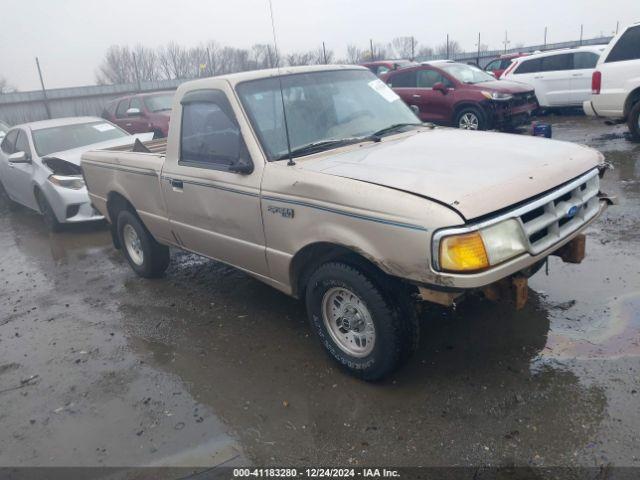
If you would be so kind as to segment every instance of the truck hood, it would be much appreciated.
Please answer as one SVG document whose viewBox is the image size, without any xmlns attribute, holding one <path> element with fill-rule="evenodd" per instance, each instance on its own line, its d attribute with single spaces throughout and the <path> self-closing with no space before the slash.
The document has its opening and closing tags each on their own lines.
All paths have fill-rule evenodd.
<svg viewBox="0 0 640 480">
<path fill-rule="evenodd" d="M 131 135 L 111 140 L 88 145 L 64 151 L 52 153 L 44 156 L 43 159 L 50 159 L 55 158 L 66 161 L 75 165 L 80 166 L 81 159 L 81 155 L 91 150 L 102 149 L 133 144 L 136 138 L 139 138 L 141 142 L 148 141 L 153 139 L 153 132 L 146 133 Z"/>
<path fill-rule="evenodd" d="M 576 144 L 534 137 L 488 132 L 473 132 L 447 128 L 437 128 L 384 139 L 379 143 L 369 144 L 329 155 L 325 153 L 298 162 L 299 168 L 380 185 L 426 197 L 450 206 L 468 220 L 483 216 L 521 202 L 558 186 L 596 167 L 604 159 L 599 152 Z"/>
</svg>

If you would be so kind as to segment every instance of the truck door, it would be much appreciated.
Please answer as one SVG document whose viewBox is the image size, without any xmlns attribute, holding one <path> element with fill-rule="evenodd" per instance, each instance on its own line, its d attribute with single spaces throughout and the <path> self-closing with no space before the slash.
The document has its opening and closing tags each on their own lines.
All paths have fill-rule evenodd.
<svg viewBox="0 0 640 480">
<path fill-rule="evenodd" d="M 32 153 L 27 134 L 24 130 L 20 129 L 15 143 L 14 152 L 25 152 L 32 161 L 28 163 L 12 163 L 7 160 L 7 167 L 6 171 L 2 172 L 4 185 L 11 198 L 24 205 L 36 210 L 37 206 L 33 192 L 33 183 L 34 167 Z"/>
<path fill-rule="evenodd" d="M 208 89 L 188 92 L 184 95 L 178 108 L 172 112 L 173 122 L 182 122 L 177 136 L 172 130 L 162 177 L 162 188 L 167 207 L 171 229 L 177 243 L 188 250 L 222 261 L 259 275 L 268 275 L 265 252 L 265 244 L 260 202 L 260 185 L 263 168 L 262 162 L 253 163 L 248 152 L 235 113 L 223 91 Z"/>
</svg>

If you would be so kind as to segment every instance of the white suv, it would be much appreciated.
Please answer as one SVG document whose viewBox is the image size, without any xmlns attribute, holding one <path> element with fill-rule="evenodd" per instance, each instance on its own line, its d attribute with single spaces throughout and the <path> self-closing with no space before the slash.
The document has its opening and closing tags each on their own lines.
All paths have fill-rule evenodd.
<svg viewBox="0 0 640 480">
<path fill-rule="evenodd" d="M 612 118 L 622 122 L 626 121 L 634 139 L 640 141 L 640 23 L 636 23 L 623 31 L 614 38 L 602 55 L 592 76 L 592 95 L 590 100 L 584 102 L 583 107 L 587 115 Z"/>
<path fill-rule="evenodd" d="M 591 92 L 591 77 L 602 52 L 605 48 L 605 45 L 585 46 L 570 49 L 554 50 L 516 58 L 508 69 L 499 78 L 524 83 L 533 87 L 541 107 L 545 108 L 582 106 L 583 102 L 589 99 Z"/>
</svg>

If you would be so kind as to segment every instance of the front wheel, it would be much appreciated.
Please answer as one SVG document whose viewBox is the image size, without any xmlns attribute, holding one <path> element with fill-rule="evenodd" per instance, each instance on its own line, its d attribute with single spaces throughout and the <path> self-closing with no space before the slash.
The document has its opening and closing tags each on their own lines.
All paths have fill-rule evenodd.
<svg viewBox="0 0 640 480">
<path fill-rule="evenodd" d="M 309 281 L 306 292 L 306 305 L 312 328 L 318 336 L 329 355 L 351 374 L 362 379 L 372 381 L 379 380 L 396 370 L 410 355 L 416 349 L 419 333 L 414 312 L 404 311 L 388 292 L 381 289 L 367 276 L 357 269 L 349 265 L 335 262 L 322 265 L 314 272 Z"/>
<path fill-rule="evenodd" d="M 631 109 L 628 119 L 628 126 L 631 133 L 632 139 L 636 141 L 640 141 L 640 101 L 637 101 L 635 105 Z"/>
<path fill-rule="evenodd" d="M 43 193 L 39 189 L 36 192 L 36 197 L 37 203 L 41 213 L 43 216 L 44 222 L 48 229 L 52 232 L 58 232 L 62 230 L 63 224 L 59 222 L 52 208 Z"/>
<path fill-rule="evenodd" d="M 170 259 L 169 250 L 166 246 L 159 244 L 152 236 L 136 215 L 127 210 L 122 210 L 117 217 L 117 229 L 119 241 L 126 259 L 134 271 L 139 275 L 146 278 L 156 278 L 162 276 L 169 264 Z"/>
<path fill-rule="evenodd" d="M 466 130 L 486 130 L 487 127 L 485 118 L 481 111 L 473 107 L 466 107 L 461 109 L 456 116 L 454 123 L 456 127 Z"/>
</svg>

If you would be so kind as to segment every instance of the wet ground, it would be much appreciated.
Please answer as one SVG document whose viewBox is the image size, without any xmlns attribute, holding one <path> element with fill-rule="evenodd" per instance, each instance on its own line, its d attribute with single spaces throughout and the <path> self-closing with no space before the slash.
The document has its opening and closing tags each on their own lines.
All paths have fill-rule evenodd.
<svg viewBox="0 0 640 480">
<path fill-rule="evenodd" d="M 585 117 L 545 117 L 553 125 L 555 138 L 587 144 L 603 151 L 616 168 L 605 178 L 602 189 L 619 197 L 621 202 L 588 230 L 588 257 L 582 265 L 566 265 L 555 259 L 531 280 L 530 302 L 522 312 L 474 298 L 452 311 L 436 308 L 424 314 L 421 346 L 409 365 L 382 384 L 367 384 L 350 378 L 333 365 L 309 331 L 302 305 L 236 270 L 192 255 L 175 252 L 165 279 L 151 281 L 136 277 L 119 252 L 113 249 L 105 228 L 83 227 L 49 235 L 37 215 L 0 198 L 0 466 L 106 465 L 110 466 L 254 464 L 263 465 L 499 465 L 640 466 L 640 145 L 625 140 L 623 127 L 609 127 Z"/>
</svg>

